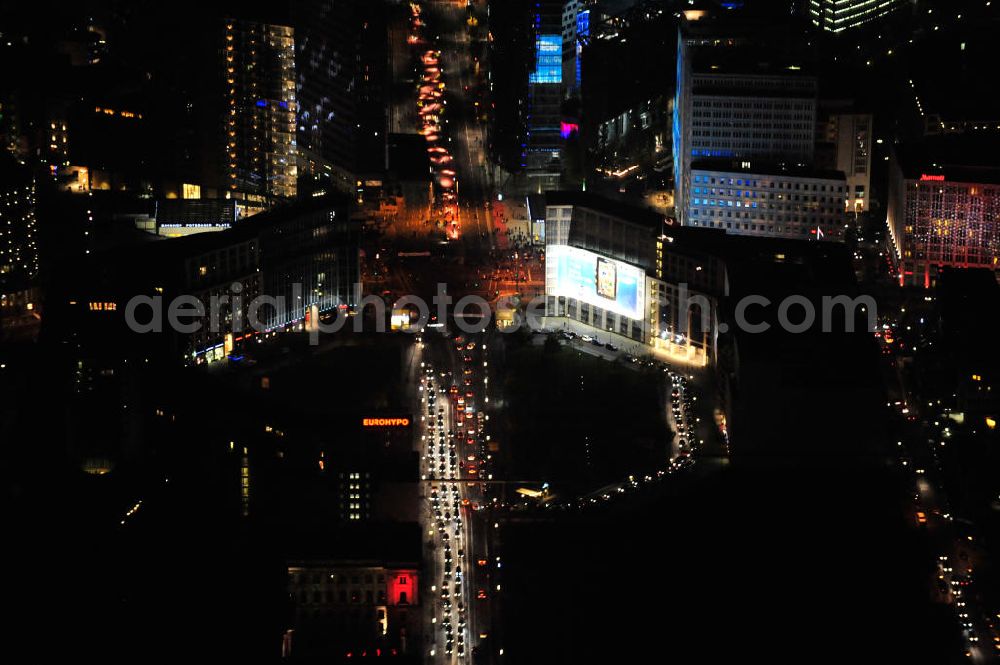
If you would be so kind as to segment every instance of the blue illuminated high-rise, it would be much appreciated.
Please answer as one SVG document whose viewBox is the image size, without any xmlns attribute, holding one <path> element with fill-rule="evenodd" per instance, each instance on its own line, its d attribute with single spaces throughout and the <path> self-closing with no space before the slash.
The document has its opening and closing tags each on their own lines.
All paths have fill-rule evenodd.
<svg viewBox="0 0 1000 665">
<path fill-rule="evenodd" d="M 562 18 L 563 53 L 563 72 L 564 92 L 567 97 L 579 94 L 582 81 L 582 73 L 581 69 L 583 45 L 590 35 L 590 26 L 591 10 L 588 3 L 583 0 L 567 0 L 564 6 Z"/>
<path fill-rule="evenodd" d="M 539 192 L 558 187 L 561 173 L 561 153 L 563 140 L 561 134 L 561 108 L 564 90 L 563 75 L 563 48 L 562 17 L 564 2 L 557 0 L 539 0 L 534 3 L 531 16 L 531 28 L 534 46 L 528 80 L 527 115 L 527 137 L 524 161 L 522 165 L 528 176 L 531 190 Z"/>
<path fill-rule="evenodd" d="M 809 164 L 813 160 L 815 136 L 817 81 L 806 70 L 800 53 L 769 48 L 765 31 L 752 24 L 736 24 L 712 17 L 681 24 L 678 40 L 677 77 L 673 129 L 675 191 L 675 207 L 678 220 L 685 223 L 692 160 L 707 158 L 747 159 L 762 158 L 770 161 Z"/>
</svg>

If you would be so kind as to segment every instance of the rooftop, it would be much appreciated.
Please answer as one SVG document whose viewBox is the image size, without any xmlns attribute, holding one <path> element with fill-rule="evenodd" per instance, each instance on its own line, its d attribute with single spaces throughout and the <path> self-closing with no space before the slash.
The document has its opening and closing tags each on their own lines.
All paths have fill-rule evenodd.
<svg viewBox="0 0 1000 665">
<path fill-rule="evenodd" d="M 680 35 L 687 40 L 692 64 L 692 71 L 710 73 L 729 73 L 796 76 L 801 77 L 810 75 L 813 71 L 813 55 L 797 35 L 801 34 L 790 27 L 789 21 L 772 16 L 752 15 L 742 11 L 709 11 L 699 21 L 681 21 Z"/>
<path fill-rule="evenodd" d="M 389 171 L 394 178 L 399 181 L 410 181 L 427 182 L 431 180 L 430 165 L 425 138 L 419 134 L 403 134 L 397 133 L 389 135 L 388 146 L 388 155 Z"/>
<path fill-rule="evenodd" d="M 719 171 L 723 172 L 795 177 L 837 180 L 843 181 L 845 177 L 842 171 L 815 168 L 807 165 L 772 162 L 760 160 L 700 159 L 692 162 L 692 170 Z"/>
<path fill-rule="evenodd" d="M 1000 167 L 997 163 L 996 156 L 1000 150 L 1000 137 L 979 135 L 942 135 L 928 138 L 918 143 L 895 145 L 896 158 L 905 178 L 917 180 L 930 175 L 936 181 L 940 175 L 947 181 L 992 184 L 1000 184 Z"/>
<path fill-rule="evenodd" d="M 660 229 L 666 218 L 661 214 L 651 209 L 636 206 L 597 195 L 580 191 L 557 190 L 546 192 L 546 206 L 573 206 L 586 208 L 638 225 L 654 229 Z"/>
<path fill-rule="evenodd" d="M 326 529 L 321 532 L 311 530 L 289 533 L 285 539 L 286 559 L 293 562 L 331 562 L 342 563 L 349 562 L 364 565 L 385 565 L 418 566 L 421 560 L 421 526 L 417 523 L 402 522 L 398 523 L 369 523 L 353 524 Z"/>
<path fill-rule="evenodd" d="M 986 269 L 967 269 L 945 268 L 941 273 L 937 289 L 942 320 L 942 329 L 949 347 L 958 353 L 972 357 L 982 364 L 995 368 L 1000 362 L 996 353 L 984 352 L 982 345 L 984 336 L 988 336 L 1000 326 L 1000 286 L 993 271 Z"/>
<path fill-rule="evenodd" d="M 805 81 L 814 78 L 812 68 L 805 64 L 803 59 L 749 47 L 732 47 L 726 48 L 707 47 L 696 49 L 691 59 L 693 73 L 700 75 L 711 74 L 735 74 L 749 76 L 777 76 Z"/>
<path fill-rule="evenodd" d="M 719 258 L 724 261 L 730 274 L 740 276 L 739 282 L 732 285 L 733 293 L 757 293 L 788 288 L 785 279 L 790 271 L 802 271 L 802 276 L 796 278 L 795 285 L 804 281 L 836 285 L 844 294 L 854 290 L 855 278 L 848 259 L 849 254 L 842 243 L 728 234 L 722 229 L 670 225 L 664 231 L 670 247 L 680 252 L 690 251 Z M 784 276 L 774 277 L 778 273 Z"/>
<path fill-rule="evenodd" d="M 218 232 L 196 234 L 179 238 L 173 238 L 156 244 L 160 249 L 174 256 L 188 257 L 255 238 L 270 227 L 294 218 L 325 210 L 345 209 L 351 205 L 350 198 L 339 193 L 325 196 L 305 199 L 276 207 L 270 210 L 239 220 L 229 228 Z"/>
</svg>

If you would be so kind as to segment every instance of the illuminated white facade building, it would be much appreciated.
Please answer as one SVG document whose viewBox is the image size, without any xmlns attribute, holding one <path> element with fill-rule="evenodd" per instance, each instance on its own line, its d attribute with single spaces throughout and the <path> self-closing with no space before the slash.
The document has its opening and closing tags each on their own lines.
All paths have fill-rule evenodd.
<svg viewBox="0 0 1000 665">
<path fill-rule="evenodd" d="M 686 225 L 692 161 L 705 158 L 764 159 L 794 163 L 811 163 L 814 157 L 817 96 L 817 79 L 805 72 L 797 61 L 779 52 L 760 64 L 765 47 L 757 42 L 764 37 L 750 37 L 708 20 L 682 23 L 678 34 L 677 80 L 674 104 L 673 132 L 675 203 L 678 221 Z"/>
<path fill-rule="evenodd" d="M 694 277 L 694 291 L 690 290 L 691 284 L 669 283 L 663 279 L 664 264 L 671 258 L 664 217 L 656 213 L 578 192 L 548 192 L 546 205 L 545 328 L 570 330 L 635 354 L 660 353 L 675 361 L 704 366 L 713 356 L 717 315 L 715 300 L 704 295 Z"/>
<path fill-rule="evenodd" d="M 826 172 L 802 168 L 785 168 L 779 165 L 770 166 L 747 160 L 742 162 L 728 162 L 724 160 L 708 160 L 694 163 L 691 168 L 691 187 L 686 217 L 687 225 L 720 229 L 732 234 L 795 239 L 842 240 L 845 221 L 845 200 L 847 185 L 842 172 Z"/>
</svg>

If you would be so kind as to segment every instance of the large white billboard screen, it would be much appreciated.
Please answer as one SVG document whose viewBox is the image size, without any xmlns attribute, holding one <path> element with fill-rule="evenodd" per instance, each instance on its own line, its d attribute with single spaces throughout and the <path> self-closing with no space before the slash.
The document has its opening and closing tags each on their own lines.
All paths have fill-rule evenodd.
<svg viewBox="0 0 1000 665">
<path fill-rule="evenodd" d="M 613 259 L 606 258 L 585 250 L 563 245 L 548 246 L 546 255 L 549 295 L 569 297 L 636 320 L 643 320 L 645 307 L 645 275 L 642 269 Z"/>
</svg>

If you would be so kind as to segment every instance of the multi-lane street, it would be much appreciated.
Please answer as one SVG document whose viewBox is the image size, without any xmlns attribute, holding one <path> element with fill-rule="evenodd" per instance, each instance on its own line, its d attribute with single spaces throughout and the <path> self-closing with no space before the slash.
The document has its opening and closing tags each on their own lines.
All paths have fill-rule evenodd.
<svg viewBox="0 0 1000 665">
<path fill-rule="evenodd" d="M 415 337 L 412 380 L 417 387 L 415 412 L 420 414 L 417 441 L 423 485 L 421 515 L 425 537 L 425 616 L 426 658 L 438 663 L 487 662 L 496 649 L 485 650 L 491 629 L 488 607 L 492 599 L 492 571 L 500 564 L 490 547 L 482 480 L 489 475 L 487 420 L 488 358 L 484 348 L 484 335 L 460 333 L 454 319 L 435 320 Z M 414 99 L 418 130 L 424 137 L 433 174 L 433 198 L 429 220 L 413 214 L 403 215 L 400 228 L 390 229 L 389 238 L 407 238 L 407 250 L 427 250 L 428 258 L 401 258 L 395 247 L 386 252 L 386 284 L 431 301 L 439 282 L 446 282 L 448 293 L 456 299 L 470 293 L 487 296 L 487 276 L 500 275 L 496 262 L 498 245 L 489 207 L 492 192 L 484 147 L 484 135 L 476 101 L 483 76 L 473 43 L 482 37 L 476 25 L 485 19 L 484 8 L 469 2 L 411 2 L 407 43 L 414 55 L 416 88 Z"/>
<path fill-rule="evenodd" d="M 484 143 L 485 137 L 480 115 L 479 99 L 485 73 L 474 48 L 482 36 L 478 29 L 480 8 L 474 3 L 440 0 L 436 2 L 411 2 L 410 31 L 406 39 L 418 61 L 416 100 L 417 125 L 426 142 L 428 155 L 434 177 L 434 200 L 431 213 L 433 219 L 423 220 L 423 226 L 409 219 L 408 229 L 411 233 L 423 229 L 427 232 L 437 229 L 440 222 L 448 240 L 460 241 L 471 259 L 480 258 L 496 246 L 487 206 L 490 199 L 491 187 Z"/>
<path fill-rule="evenodd" d="M 462 333 L 451 316 L 435 321 L 417 336 L 413 367 L 420 427 L 417 439 L 424 485 L 422 515 L 425 537 L 425 615 L 426 655 L 433 663 L 500 662 L 503 652 L 502 631 L 496 606 L 501 596 L 502 555 L 498 548 L 499 519 L 493 509 L 504 505 L 504 497 L 492 492 L 491 455 L 497 443 L 489 438 L 490 383 L 486 335 Z M 436 181 L 432 220 L 407 219 L 394 236 L 406 238 L 408 250 L 427 249 L 430 257 L 397 259 L 398 252 L 387 251 L 390 287 L 431 300 L 439 282 L 446 282 L 453 299 L 472 293 L 491 301 L 514 294 L 533 296 L 542 289 L 544 271 L 540 252 L 513 242 L 505 230 L 505 207 L 496 200 L 485 153 L 483 128 L 478 107 L 484 75 L 472 40 L 481 37 L 472 23 L 486 20 L 481 8 L 464 2 L 440 1 L 411 4 L 411 39 L 418 83 L 415 100 Z M 666 414 L 676 434 L 675 448 L 658 477 L 634 478 L 574 503 L 579 507 L 603 502 L 690 465 L 690 453 L 696 446 L 685 382 L 679 375 L 671 383 Z"/>
<path fill-rule="evenodd" d="M 484 612 L 489 594 L 489 572 L 496 564 L 487 543 L 488 525 L 484 524 L 484 493 L 478 480 L 488 473 L 485 406 L 488 398 L 483 391 L 488 381 L 488 365 L 480 336 L 450 335 L 428 332 L 417 337 L 413 365 L 418 390 L 416 407 L 420 414 L 417 440 L 424 491 L 420 514 L 426 528 L 427 598 L 425 617 L 429 639 L 427 655 L 436 662 L 460 662 L 467 658 L 490 631 L 488 614 Z"/>
<path fill-rule="evenodd" d="M 419 406 L 421 410 L 420 451 L 422 456 L 421 473 L 423 479 L 430 481 L 425 487 L 424 496 L 426 503 L 421 510 L 428 537 L 425 557 L 430 585 L 427 603 L 426 628 L 430 643 L 428 656 L 442 658 L 437 662 L 452 662 L 463 659 L 468 648 L 468 597 L 464 582 L 462 563 L 465 558 L 465 534 L 462 513 L 462 493 L 458 484 L 459 470 L 457 459 L 456 425 L 451 408 L 446 406 L 449 392 L 445 388 L 450 372 L 439 370 L 428 360 L 420 362 L 420 395 Z"/>
</svg>

